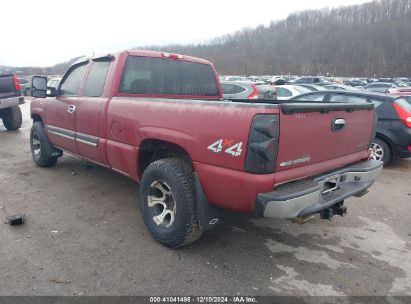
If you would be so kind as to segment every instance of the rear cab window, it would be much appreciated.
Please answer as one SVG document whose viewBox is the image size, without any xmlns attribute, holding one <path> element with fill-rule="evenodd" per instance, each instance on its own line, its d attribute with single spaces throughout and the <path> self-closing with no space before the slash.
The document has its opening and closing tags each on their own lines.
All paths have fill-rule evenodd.
<svg viewBox="0 0 411 304">
<path fill-rule="evenodd" d="M 174 60 L 165 58 L 134 56 L 128 56 L 123 71 L 118 92 L 131 94 L 165 96 L 169 97 L 178 96 L 195 96 L 208 98 L 213 96 L 215 100 L 220 97 L 220 93 L 217 81 L 213 69 L 209 64 L 205 64 L 181 60 Z"/>
</svg>

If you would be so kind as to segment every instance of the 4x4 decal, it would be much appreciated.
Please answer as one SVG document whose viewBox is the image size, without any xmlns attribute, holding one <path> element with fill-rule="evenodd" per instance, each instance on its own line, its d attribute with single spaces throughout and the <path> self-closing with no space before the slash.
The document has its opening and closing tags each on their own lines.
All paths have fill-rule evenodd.
<svg viewBox="0 0 411 304">
<path fill-rule="evenodd" d="M 234 144 L 234 140 L 224 139 L 220 139 L 215 142 L 209 145 L 207 148 L 208 149 L 215 153 L 218 153 L 224 150 L 224 152 L 231 155 L 235 157 L 241 155 L 242 151 L 242 142 L 241 142 Z"/>
</svg>

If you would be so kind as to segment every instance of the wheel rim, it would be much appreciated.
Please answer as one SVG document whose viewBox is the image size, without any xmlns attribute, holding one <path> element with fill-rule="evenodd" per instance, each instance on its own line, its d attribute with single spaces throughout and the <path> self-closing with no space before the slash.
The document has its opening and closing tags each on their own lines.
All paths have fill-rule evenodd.
<svg viewBox="0 0 411 304">
<path fill-rule="evenodd" d="M 39 137 L 38 138 L 37 132 L 34 132 L 32 140 L 32 148 L 34 155 L 34 156 L 37 160 L 40 156 L 41 150 L 41 143 Z"/>
<path fill-rule="evenodd" d="M 371 146 L 371 158 L 375 160 L 383 160 L 384 156 L 384 151 L 383 147 L 376 143 L 372 143 Z"/>
<path fill-rule="evenodd" d="M 149 193 L 147 197 L 148 205 L 151 210 L 153 214 L 153 220 L 156 225 L 164 228 L 168 228 L 172 226 L 175 220 L 176 206 L 174 198 L 170 187 L 165 182 L 160 180 L 156 180 L 151 184 Z"/>
</svg>

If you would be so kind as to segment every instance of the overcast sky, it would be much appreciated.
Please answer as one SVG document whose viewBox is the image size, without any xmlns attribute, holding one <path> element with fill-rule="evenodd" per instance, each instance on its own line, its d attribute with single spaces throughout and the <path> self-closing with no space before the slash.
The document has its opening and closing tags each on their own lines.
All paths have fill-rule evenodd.
<svg viewBox="0 0 411 304">
<path fill-rule="evenodd" d="M 64 0 L 21 0 L 17 1 L 0 1 L 0 65 L 17 66 L 48 66 L 65 61 L 77 56 L 105 53 L 145 45 L 163 45 L 173 43 L 195 43 L 207 41 L 214 37 L 233 32 L 245 27 L 254 27 L 260 24 L 268 24 L 273 20 L 283 19 L 290 13 L 302 10 L 362 3 L 370 1 L 364 0 L 287 0 L 283 1 L 265 0 L 254 1 L 234 0 L 154 0 L 148 1 L 118 0 L 114 1 Z"/>
</svg>

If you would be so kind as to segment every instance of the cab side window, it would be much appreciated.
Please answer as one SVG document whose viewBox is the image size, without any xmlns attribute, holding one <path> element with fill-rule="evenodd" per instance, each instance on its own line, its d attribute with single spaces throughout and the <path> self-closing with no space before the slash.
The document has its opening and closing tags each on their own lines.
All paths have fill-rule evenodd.
<svg viewBox="0 0 411 304">
<path fill-rule="evenodd" d="M 65 96 L 79 96 L 80 94 L 81 85 L 84 77 L 87 70 L 87 63 L 81 65 L 74 68 L 68 75 L 61 84 L 60 95 Z"/>
<path fill-rule="evenodd" d="M 84 96 L 94 97 L 98 97 L 102 94 L 107 74 L 111 62 L 103 61 L 98 61 L 92 63 L 90 70 L 88 74 L 84 89 Z"/>
</svg>

